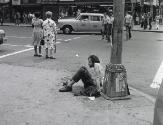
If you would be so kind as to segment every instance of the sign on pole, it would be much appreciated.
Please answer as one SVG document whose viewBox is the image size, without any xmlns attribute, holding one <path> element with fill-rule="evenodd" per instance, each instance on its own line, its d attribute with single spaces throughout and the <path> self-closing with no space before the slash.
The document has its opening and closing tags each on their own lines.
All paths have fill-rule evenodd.
<svg viewBox="0 0 163 125">
<path fill-rule="evenodd" d="M 12 0 L 12 5 L 20 5 L 21 3 L 21 1 L 19 0 Z"/>
</svg>

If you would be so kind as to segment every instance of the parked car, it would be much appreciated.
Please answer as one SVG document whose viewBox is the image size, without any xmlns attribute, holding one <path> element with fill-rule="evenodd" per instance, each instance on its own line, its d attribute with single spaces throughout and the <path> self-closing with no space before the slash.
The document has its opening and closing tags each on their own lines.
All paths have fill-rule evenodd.
<svg viewBox="0 0 163 125">
<path fill-rule="evenodd" d="M 0 44 L 2 44 L 6 42 L 7 42 L 7 40 L 6 35 L 4 30 L 0 29 Z"/>
<path fill-rule="evenodd" d="M 59 19 L 58 21 L 58 25 L 57 25 L 59 29 L 63 31 L 64 34 L 69 34 L 73 31 L 78 32 L 100 32 L 102 28 L 102 22 L 103 14 L 97 13 L 80 13 L 80 15 L 75 18 L 67 19 Z"/>
<path fill-rule="evenodd" d="M 153 125 L 163 125 L 163 80 L 162 82 L 159 89 L 157 97 L 155 104 L 154 113 Z"/>
</svg>

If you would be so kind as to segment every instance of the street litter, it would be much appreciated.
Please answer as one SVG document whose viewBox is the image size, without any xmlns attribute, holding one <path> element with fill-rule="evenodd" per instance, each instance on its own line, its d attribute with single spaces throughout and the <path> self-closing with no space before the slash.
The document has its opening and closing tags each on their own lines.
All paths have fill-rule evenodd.
<svg viewBox="0 0 163 125">
<path fill-rule="evenodd" d="M 77 57 L 80 55 L 76 54 L 76 58 Z"/>
<path fill-rule="evenodd" d="M 95 100 L 95 97 L 88 97 L 91 101 Z"/>
</svg>

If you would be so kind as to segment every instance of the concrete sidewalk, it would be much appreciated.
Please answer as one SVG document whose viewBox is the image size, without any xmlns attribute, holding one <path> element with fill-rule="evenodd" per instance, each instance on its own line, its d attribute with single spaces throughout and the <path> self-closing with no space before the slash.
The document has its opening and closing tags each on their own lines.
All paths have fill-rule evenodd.
<svg viewBox="0 0 163 125">
<path fill-rule="evenodd" d="M 158 32 L 162 33 L 163 31 L 163 25 L 162 24 L 160 25 L 158 31 L 156 28 L 155 23 L 152 23 L 152 29 L 150 31 L 149 28 L 148 28 L 144 30 L 145 29 L 140 27 L 142 26 L 138 25 L 134 25 L 133 30 L 134 31 L 148 32 Z"/>
<path fill-rule="evenodd" d="M 147 28 L 145 31 L 143 28 L 142 29 L 140 25 L 134 25 L 133 30 L 136 31 L 149 32 L 163 32 L 163 24 L 161 24 L 159 29 L 158 30 L 155 28 L 155 24 L 153 22 L 152 24 L 152 29 L 150 30 Z M 4 23 L 3 26 L 16 26 L 18 25 L 16 25 L 13 23 Z M 21 23 L 19 26 L 22 27 L 31 27 L 31 24 L 25 24 Z"/>
<path fill-rule="evenodd" d="M 130 88 L 131 95 L 132 95 L 130 100 L 122 100 L 114 101 L 106 100 L 102 97 L 97 98 L 93 101 L 89 100 L 88 97 L 82 96 L 74 96 L 73 93 L 61 93 L 57 90 L 62 87 L 62 81 L 63 77 L 69 76 L 69 72 L 62 70 L 53 70 L 41 68 L 31 67 L 15 66 L 4 64 L 0 64 L 0 68 L 3 72 L 0 76 L 1 81 L 0 84 L 0 101 L 0 125 L 152 125 L 153 118 L 154 102 L 146 98 L 145 96 Z M 82 87 L 81 83 L 74 85 L 73 92 L 77 91 Z"/>
</svg>

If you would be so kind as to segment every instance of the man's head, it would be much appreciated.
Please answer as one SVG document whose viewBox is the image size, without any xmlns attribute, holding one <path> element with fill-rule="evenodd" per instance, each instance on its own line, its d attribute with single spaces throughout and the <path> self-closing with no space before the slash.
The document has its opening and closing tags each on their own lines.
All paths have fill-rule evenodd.
<svg viewBox="0 0 163 125">
<path fill-rule="evenodd" d="M 131 13 L 132 12 L 128 11 L 127 10 L 126 15 L 131 15 Z"/>
<path fill-rule="evenodd" d="M 38 18 L 40 17 L 40 13 L 39 12 L 35 12 L 34 15 L 37 19 Z"/>
<path fill-rule="evenodd" d="M 90 68 L 94 67 L 95 62 L 96 63 L 100 63 L 100 61 L 98 57 L 94 55 L 90 55 L 88 58 L 88 64 Z"/>
<path fill-rule="evenodd" d="M 104 16 L 108 15 L 107 14 L 107 12 L 104 12 Z"/>
</svg>

